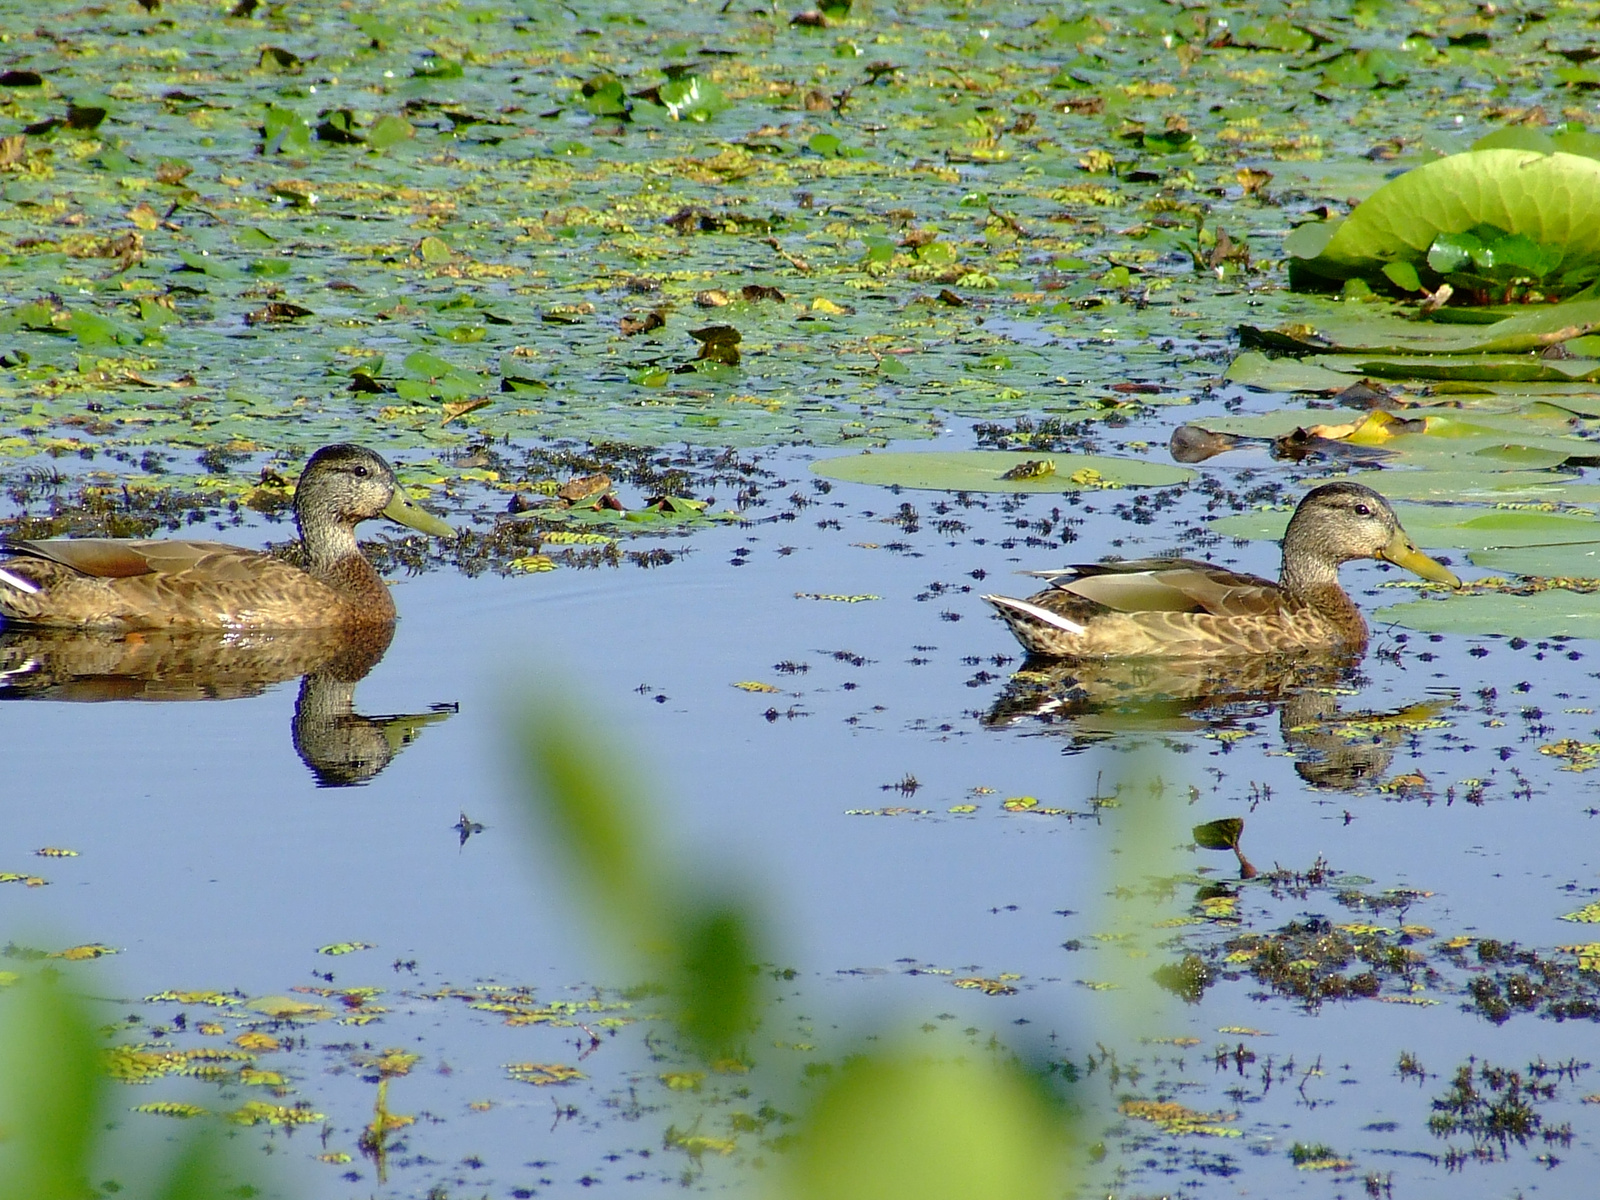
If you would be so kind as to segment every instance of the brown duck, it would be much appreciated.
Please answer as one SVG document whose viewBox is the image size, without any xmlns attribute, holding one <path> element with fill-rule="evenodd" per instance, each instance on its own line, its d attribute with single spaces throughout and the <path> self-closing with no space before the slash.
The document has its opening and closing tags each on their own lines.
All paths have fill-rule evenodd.
<svg viewBox="0 0 1600 1200">
<path fill-rule="evenodd" d="M 299 628 L 382 625 L 394 621 L 397 612 L 385 583 L 359 550 L 354 527 L 362 520 L 382 516 L 435 536 L 454 536 L 452 528 L 405 497 L 390 466 L 379 454 L 355 445 L 331 445 L 314 453 L 297 483 L 293 504 L 307 568 L 302 569 L 267 553 L 222 543 L 185 540 L 84 539 L 0 540 L 0 617 L 23 624 L 128 629 L 187 628 Z"/>
<path fill-rule="evenodd" d="M 1454 587 L 1461 583 L 1451 571 L 1417 549 L 1382 496 L 1359 484 L 1335 483 L 1313 489 L 1299 504 L 1283 537 L 1281 574 L 1278 583 L 1195 560 L 1161 558 L 1100 563 L 1038 573 L 1051 587 L 1024 600 L 995 595 L 985 595 L 1029 653 L 1066 658 L 1197 657 L 1362 650 L 1369 632 L 1360 611 L 1338 584 L 1338 565 L 1356 558 L 1378 558 L 1401 566 L 1428 580 Z"/>
</svg>

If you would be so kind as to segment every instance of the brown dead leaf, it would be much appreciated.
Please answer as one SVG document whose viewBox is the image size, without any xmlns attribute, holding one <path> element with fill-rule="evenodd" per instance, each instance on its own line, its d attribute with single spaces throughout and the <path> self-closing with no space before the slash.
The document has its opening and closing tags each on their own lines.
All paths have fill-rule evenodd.
<svg viewBox="0 0 1600 1200">
<path fill-rule="evenodd" d="M 620 332 L 625 336 L 633 336 L 649 332 L 663 327 L 666 323 L 663 315 L 660 310 L 654 310 L 641 317 L 622 317 L 619 323 Z"/>
<path fill-rule="evenodd" d="M 485 407 L 491 403 L 491 399 L 486 397 L 480 397 L 463 401 L 443 403 L 442 408 L 445 415 L 439 424 L 446 425 L 472 412 Z"/>
<path fill-rule="evenodd" d="M 611 478 L 602 472 L 588 475 L 576 476 L 560 487 L 557 493 L 558 498 L 572 504 L 597 496 L 610 490 L 613 485 Z"/>
</svg>

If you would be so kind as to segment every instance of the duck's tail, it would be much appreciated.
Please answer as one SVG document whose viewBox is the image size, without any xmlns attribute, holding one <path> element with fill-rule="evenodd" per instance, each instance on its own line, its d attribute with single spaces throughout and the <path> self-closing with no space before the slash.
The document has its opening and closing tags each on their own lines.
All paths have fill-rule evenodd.
<svg viewBox="0 0 1600 1200">
<path fill-rule="evenodd" d="M 1022 645 L 1031 653 L 1047 655 L 1058 655 L 1071 652 L 1069 645 L 1064 644 L 1065 639 L 1081 637 L 1086 631 L 1086 626 L 1029 601 L 998 595 L 984 595 L 980 597 L 993 606 Z"/>
</svg>

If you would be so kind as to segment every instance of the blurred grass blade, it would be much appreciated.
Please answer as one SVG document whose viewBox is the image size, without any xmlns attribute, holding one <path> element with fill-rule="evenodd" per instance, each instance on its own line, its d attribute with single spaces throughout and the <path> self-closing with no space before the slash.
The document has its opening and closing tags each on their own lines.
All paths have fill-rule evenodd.
<svg viewBox="0 0 1600 1200">
<path fill-rule="evenodd" d="M 760 956 L 747 908 L 732 902 L 687 911 L 677 941 L 678 969 L 673 991 L 681 1030 L 707 1058 L 734 1052 L 757 1021 L 765 998 L 757 965 Z"/>
<path fill-rule="evenodd" d="M 944 1060 L 901 1054 L 856 1059 L 826 1091 L 808 1117 L 789 1161 L 780 1195 L 791 1200 L 1043 1200 L 1063 1194 L 1063 1124 L 1043 1093 L 1014 1068 L 952 1057 Z"/>
<path fill-rule="evenodd" d="M 79 1200 L 89 1194 L 88 1167 L 102 1106 L 104 1083 L 95 1028 L 88 1005 L 50 975 L 41 973 L 18 982 L 0 997 L 0 1189 L 0 1200 Z"/>
<path fill-rule="evenodd" d="M 530 709 L 524 723 L 523 751 L 533 797 L 595 913 L 625 950 L 668 987 L 676 1024 L 696 1051 L 710 1059 L 734 1053 L 757 1020 L 763 998 L 757 964 L 762 958 L 747 907 L 727 898 L 710 899 L 700 881 L 668 865 L 637 782 L 622 764 L 626 756 L 579 724 L 566 709 L 547 704 Z"/>
<path fill-rule="evenodd" d="M 523 753 L 535 805 L 561 843 L 562 854 L 599 915 L 614 934 L 633 946 L 657 944 L 667 933 L 667 906 L 653 851 L 656 844 L 635 778 L 622 764 L 624 757 L 617 747 L 605 743 L 554 703 L 531 706 L 524 720 Z"/>
</svg>

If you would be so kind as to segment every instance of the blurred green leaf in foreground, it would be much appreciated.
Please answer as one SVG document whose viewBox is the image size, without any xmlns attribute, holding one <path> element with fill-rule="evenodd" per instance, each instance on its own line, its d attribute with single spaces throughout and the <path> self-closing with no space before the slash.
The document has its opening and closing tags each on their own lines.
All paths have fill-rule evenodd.
<svg viewBox="0 0 1600 1200">
<path fill-rule="evenodd" d="M 1028 1200 L 1059 1195 L 1066 1181 L 1064 1153 L 1072 1131 L 1068 1113 L 1034 1074 L 1006 1055 L 975 1055 L 969 1047 L 888 1037 L 870 1053 L 845 1053 L 841 1068 L 821 1073 L 822 1085 L 765 1077 L 748 1049 L 768 1003 L 759 922 L 733 892 L 705 885 L 705 863 L 674 867 L 654 831 L 649 807 L 622 754 L 598 738 L 570 705 L 543 704 L 526 714 L 521 745 L 537 819 L 554 836 L 592 915 L 633 968 L 660 984 L 684 1046 L 708 1062 L 738 1058 L 759 1088 L 792 1099 L 800 1120 L 774 1147 L 784 1151 L 769 1168 L 776 1195 L 797 1200 L 942 1200 Z"/>
<path fill-rule="evenodd" d="M 140 1200 L 216 1200 L 224 1196 L 260 1196 L 260 1189 L 243 1182 L 216 1124 L 203 1125 L 182 1141 L 175 1157 L 152 1168 L 150 1139 L 114 1138 L 107 1101 L 102 1039 L 89 1002 L 71 992 L 51 971 L 39 971 L 0 991 L 0 1200 L 80 1200 L 115 1192 Z M 99 1187 L 91 1187 L 91 1179 L 104 1180 Z"/>
</svg>

